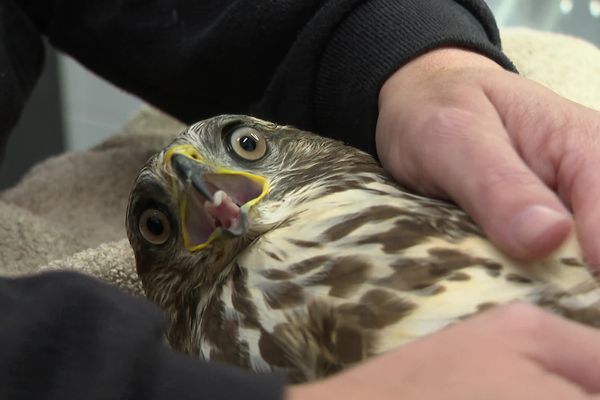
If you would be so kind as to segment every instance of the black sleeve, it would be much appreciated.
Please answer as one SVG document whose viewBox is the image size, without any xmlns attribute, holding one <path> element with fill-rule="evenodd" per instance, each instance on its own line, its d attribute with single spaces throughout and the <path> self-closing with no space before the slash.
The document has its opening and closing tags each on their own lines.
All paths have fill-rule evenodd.
<svg viewBox="0 0 600 400">
<path fill-rule="evenodd" d="M 251 399 L 278 399 L 282 397 L 283 382 L 278 376 L 253 374 L 215 363 L 207 363 L 174 353 L 163 344 L 162 333 L 164 325 L 160 312 L 147 301 L 130 297 L 113 288 L 89 278 L 72 273 L 61 272 L 20 279 L 0 279 L 0 398 L 13 400 L 74 399 L 138 399 L 142 400 L 167 399 L 212 399 L 216 400 Z"/>
<path fill-rule="evenodd" d="M 16 6 L 12 0 L 0 0 L 0 164 L 2 160 L 9 132 L 13 129 L 17 122 L 23 107 L 30 95 L 42 71 L 44 56 L 42 41 L 37 31 L 32 23 L 20 8 Z"/>
<path fill-rule="evenodd" d="M 38 29 L 58 48 L 70 54 L 94 72 L 186 122 L 192 122 L 218 113 L 248 113 L 279 122 L 291 124 L 347 141 L 374 154 L 374 132 L 377 115 L 377 95 L 384 80 L 404 63 L 429 49 L 446 45 L 466 47 L 487 55 L 510 70 L 513 64 L 501 53 L 499 36 L 494 19 L 483 0 L 298 0 L 290 1 L 254 0 L 250 1 L 228 0 L 16 0 Z M 4 34 L 3 41 L 12 39 Z"/>
</svg>

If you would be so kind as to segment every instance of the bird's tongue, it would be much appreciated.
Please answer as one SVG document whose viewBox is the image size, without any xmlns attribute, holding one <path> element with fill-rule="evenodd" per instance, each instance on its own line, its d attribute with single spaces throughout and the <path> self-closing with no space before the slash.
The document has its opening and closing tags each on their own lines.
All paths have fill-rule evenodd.
<svg viewBox="0 0 600 400">
<path fill-rule="evenodd" d="M 187 233 L 188 240 L 188 244 L 193 247 L 207 242 L 209 238 L 217 228 L 221 228 L 230 234 L 234 235 L 238 235 L 243 231 L 241 209 L 228 194 L 221 190 L 217 190 L 212 196 L 213 201 L 211 202 L 195 191 L 188 193 L 188 206 L 184 221 L 184 228 Z"/>
<path fill-rule="evenodd" d="M 213 195 L 213 203 L 206 201 L 204 205 L 205 210 L 214 218 L 216 226 L 220 226 L 226 229 L 236 229 L 240 222 L 240 208 L 224 191 L 220 190 Z"/>
<path fill-rule="evenodd" d="M 248 226 L 247 211 L 252 202 L 259 198 L 266 189 L 264 178 L 240 172 L 222 172 L 216 173 L 202 172 L 188 178 L 188 185 L 186 191 L 187 198 L 182 216 L 184 240 L 187 248 L 192 252 L 200 249 L 219 235 L 226 235 L 226 237 L 238 237 L 244 234 Z"/>
</svg>

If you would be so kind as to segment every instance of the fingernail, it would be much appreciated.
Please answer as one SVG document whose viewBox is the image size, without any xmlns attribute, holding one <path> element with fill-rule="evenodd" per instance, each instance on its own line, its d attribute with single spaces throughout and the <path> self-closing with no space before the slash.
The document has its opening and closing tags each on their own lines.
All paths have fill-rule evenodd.
<svg viewBox="0 0 600 400">
<path fill-rule="evenodd" d="M 513 217 L 509 227 L 513 240 L 525 255 L 532 255 L 537 256 L 540 251 L 544 252 L 559 244 L 564 240 L 570 229 L 570 221 L 567 216 L 557 211 L 546 206 L 534 205 L 525 209 Z"/>
</svg>

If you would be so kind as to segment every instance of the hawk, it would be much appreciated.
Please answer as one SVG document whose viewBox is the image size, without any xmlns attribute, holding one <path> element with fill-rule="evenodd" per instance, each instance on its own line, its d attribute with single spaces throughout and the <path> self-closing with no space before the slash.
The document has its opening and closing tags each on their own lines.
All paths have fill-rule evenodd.
<svg viewBox="0 0 600 400">
<path fill-rule="evenodd" d="M 468 216 L 452 203 L 415 195 L 399 186 L 370 155 L 335 140 L 249 117 L 226 115 L 193 124 L 161 152 L 151 158 L 136 179 L 127 210 L 127 228 L 139 275 L 148 298 L 162 308 L 170 319 L 166 337 L 173 349 L 205 359 L 222 361 L 255 371 L 282 371 L 295 383 L 320 378 L 438 330 L 495 305 L 518 300 L 532 302 L 572 319 L 598 326 L 598 288 L 581 258 L 577 243 L 572 243 L 544 261 L 526 264 L 509 259 L 494 248 Z"/>
</svg>

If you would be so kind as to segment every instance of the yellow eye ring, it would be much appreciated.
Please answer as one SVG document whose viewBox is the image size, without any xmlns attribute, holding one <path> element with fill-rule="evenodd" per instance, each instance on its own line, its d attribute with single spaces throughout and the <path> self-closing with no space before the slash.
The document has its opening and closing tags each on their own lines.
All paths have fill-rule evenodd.
<svg viewBox="0 0 600 400">
<path fill-rule="evenodd" d="M 169 239 L 171 232 L 171 226 L 168 218 L 162 211 L 153 208 L 149 208 L 142 213 L 139 219 L 138 226 L 140 232 L 143 238 L 148 242 L 155 245 L 162 245 Z"/>
<path fill-rule="evenodd" d="M 256 161 L 264 157 L 267 152 L 267 146 L 266 139 L 262 133 L 255 129 L 250 127 L 240 127 L 233 131 L 229 136 L 229 148 L 234 152 L 236 156 L 248 161 Z"/>
</svg>

